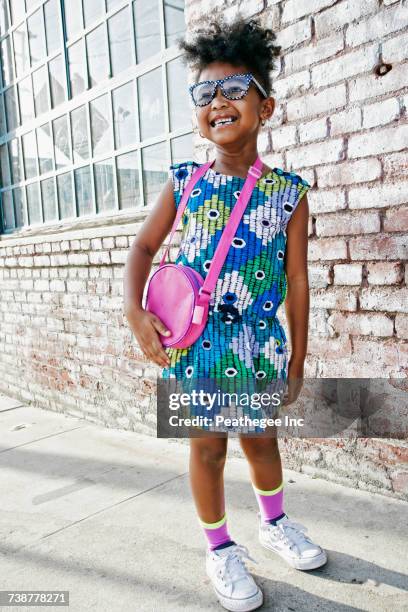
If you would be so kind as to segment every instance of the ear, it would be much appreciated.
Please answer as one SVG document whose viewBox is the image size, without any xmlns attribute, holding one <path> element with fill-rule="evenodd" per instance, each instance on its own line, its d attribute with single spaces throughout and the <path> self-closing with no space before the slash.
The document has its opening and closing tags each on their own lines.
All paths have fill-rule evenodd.
<svg viewBox="0 0 408 612">
<path fill-rule="evenodd" d="M 266 120 L 270 118 L 273 114 L 275 109 L 275 100 L 273 97 L 269 97 L 262 101 L 261 115 L 262 119 Z"/>
</svg>

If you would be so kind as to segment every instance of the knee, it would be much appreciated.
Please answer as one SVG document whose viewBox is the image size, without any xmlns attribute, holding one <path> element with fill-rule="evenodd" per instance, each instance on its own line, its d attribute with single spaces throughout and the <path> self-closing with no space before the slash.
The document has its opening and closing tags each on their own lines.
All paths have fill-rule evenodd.
<svg viewBox="0 0 408 612">
<path fill-rule="evenodd" d="M 226 460 L 226 448 L 224 445 L 214 444 L 199 444 L 194 450 L 194 455 L 199 459 L 200 463 L 217 468 L 223 468 Z"/>
<path fill-rule="evenodd" d="M 263 439 L 257 438 L 245 439 L 241 439 L 241 446 L 248 460 L 252 462 L 263 463 L 268 463 L 272 461 L 277 460 L 280 456 L 278 443 L 276 438 L 269 438 Z"/>
</svg>

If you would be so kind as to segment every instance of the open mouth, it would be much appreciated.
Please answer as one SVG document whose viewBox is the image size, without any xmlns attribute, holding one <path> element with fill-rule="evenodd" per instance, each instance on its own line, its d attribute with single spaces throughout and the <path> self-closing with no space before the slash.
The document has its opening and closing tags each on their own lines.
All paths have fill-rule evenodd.
<svg viewBox="0 0 408 612">
<path fill-rule="evenodd" d="M 210 124 L 212 128 L 217 127 L 229 125 L 233 123 L 237 120 L 237 117 L 230 116 L 232 117 L 228 117 L 221 119 L 217 119 L 213 121 Z"/>
</svg>

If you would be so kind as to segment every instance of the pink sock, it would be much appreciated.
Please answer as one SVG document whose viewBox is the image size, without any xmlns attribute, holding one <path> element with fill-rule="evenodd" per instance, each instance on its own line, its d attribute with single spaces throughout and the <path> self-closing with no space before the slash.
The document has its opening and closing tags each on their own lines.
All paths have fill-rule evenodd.
<svg viewBox="0 0 408 612">
<path fill-rule="evenodd" d="M 222 519 L 214 523 L 206 523 L 200 520 L 200 522 L 204 529 L 204 531 L 208 541 L 208 546 L 210 550 L 214 550 L 217 547 L 221 545 L 232 541 L 228 531 L 226 514 Z"/>
<path fill-rule="evenodd" d="M 283 481 L 278 487 L 272 490 L 268 491 L 258 489 L 253 485 L 254 490 L 258 503 L 262 519 L 265 523 L 280 516 L 284 513 L 283 508 Z"/>
</svg>

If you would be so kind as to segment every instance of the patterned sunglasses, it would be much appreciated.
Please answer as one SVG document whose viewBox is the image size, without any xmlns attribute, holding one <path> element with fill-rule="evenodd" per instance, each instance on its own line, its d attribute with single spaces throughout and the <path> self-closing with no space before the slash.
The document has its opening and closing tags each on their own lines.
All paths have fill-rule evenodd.
<svg viewBox="0 0 408 612">
<path fill-rule="evenodd" d="M 237 74 L 231 75 L 222 79 L 205 81 L 189 86 L 190 95 L 195 106 L 206 106 L 213 100 L 216 94 L 217 86 L 220 86 L 223 96 L 229 99 L 236 100 L 242 99 L 248 92 L 251 80 L 266 99 L 268 96 L 265 90 L 250 72 L 245 74 Z"/>
</svg>

